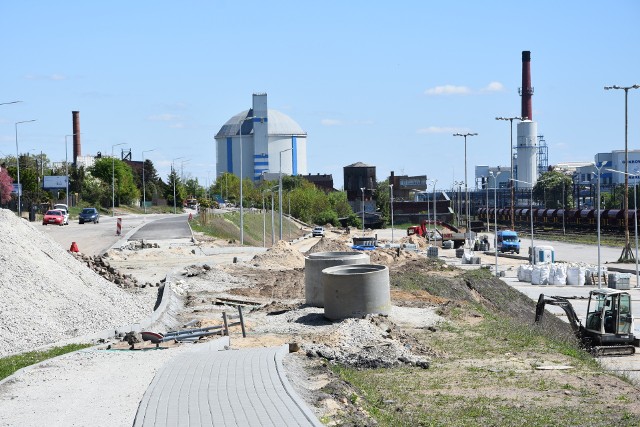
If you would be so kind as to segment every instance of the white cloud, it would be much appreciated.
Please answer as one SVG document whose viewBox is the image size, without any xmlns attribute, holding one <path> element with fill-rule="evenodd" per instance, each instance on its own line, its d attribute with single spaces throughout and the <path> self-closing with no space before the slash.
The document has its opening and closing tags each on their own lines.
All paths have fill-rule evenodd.
<svg viewBox="0 0 640 427">
<path fill-rule="evenodd" d="M 45 80 L 58 81 L 65 80 L 68 78 L 64 75 L 60 74 L 55 73 L 57 74 L 46 75 L 28 74 L 23 77 L 27 80 Z"/>
<path fill-rule="evenodd" d="M 422 134 L 430 134 L 449 133 L 453 134 L 461 131 L 457 128 L 450 127 L 446 127 L 428 126 L 430 127 L 418 129 L 417 133 Z"/>
<path fill-rule="evenodd" d="M 433 88 L 427 89 L 425 92 L 426 95 L 449 95 L 453 94 L 460 95 L 466 95 L 471 93 L 471 91 L 468 87 L 464 86 L 445 85 L 443 86 L 437 86 Z"/>
<path fill-rule="evenodd" d="M 153 121 L 173 121 L 179 119 L 179 116 L 177 115 L 166 113 L 162 113 L 164 114 L 153 115 L 148 117 L 148 120 Z"/>
<path fill-rule="evenodd" d="M 481 90 L 483 92 L 499 92 L 504 91 L 504 86 L 499 82 L 490 82 L 486 87 Z"/>
<path fill-rule="evenodd" d="M 504 91 L 504 87 L 502 83 L 494 81 L 489 83 L 486 87 L 476 90 L 470 88 L 466 86 L 462 86 L 448 85 L 438 86 L 431 88 L 427 89 L 424 93 L 431 96 L 444 95 L 469 95 L 483 93 L 488 93 L 499 92 Z"/>
<path fill-rule="evenodd" d="M 343 124 L 343 122 L 339 120 L 335 119 L 323 119 L 322 118 L 321 123 L 323 126 L 339 126 Z"/>
</svg>

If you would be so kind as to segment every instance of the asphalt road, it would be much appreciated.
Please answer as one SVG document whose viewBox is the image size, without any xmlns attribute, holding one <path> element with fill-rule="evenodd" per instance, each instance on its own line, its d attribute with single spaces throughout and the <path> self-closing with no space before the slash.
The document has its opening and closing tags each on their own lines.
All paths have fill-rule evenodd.
<svg viewBox="0 0 640 427">
<path fill-rule="evenodd" d="M 81 253 L 94 256 L 102 254 L 130 233 L 136 234 L 141 233 L 139 238 L 159 240 L 173 238 L 168 236 L 185 236 L 185 228 L 189 230 L 186 214 L 173 215 L 169 214 L 148 214 L 146 215 L 120 215 L 116 217 L 101 216 L 98 224 L 89 223 L 79 224 L 77 219 L 71 220 L 67 226 L 53 226 L 35 222 L 32 224 L 37 228 L 48 235 L 65 249 L 69 249 L 75 241 Z M 116 235 L 118 218 L 121 218 L 121 235 Z M 152 226 L 149 231 L 135 230 L 141 227 Z M 191 237 L 190 231 L 187 237 Z"/>
</svg>

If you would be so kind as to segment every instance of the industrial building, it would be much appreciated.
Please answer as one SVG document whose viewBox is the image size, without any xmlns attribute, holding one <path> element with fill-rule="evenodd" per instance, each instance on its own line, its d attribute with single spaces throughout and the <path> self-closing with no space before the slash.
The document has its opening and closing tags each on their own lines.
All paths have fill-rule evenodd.
<svg viewBox="0 0 640 427">
<path fill-rule="evenodd" d="M 241 112 L 233 116 L 223 125 L 215 136 L 217 161 L 216 165 L 217 173 L 230 173 L 257 181 L 261 179 L 262 174 L 276 174 L 280 172 L 290 175 L 307 174 L 307 133 L 292 118 L 281 112 L 267 108 L 267 93 L 255 93 L 253 97 L 252 108 Z"/>
</svg>

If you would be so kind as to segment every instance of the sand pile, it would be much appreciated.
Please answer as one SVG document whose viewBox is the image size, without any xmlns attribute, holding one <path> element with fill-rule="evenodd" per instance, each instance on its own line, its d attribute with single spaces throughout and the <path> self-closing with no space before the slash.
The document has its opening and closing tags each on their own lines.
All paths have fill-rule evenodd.
<svg viewBox="0 0 640 427">
<path fill-rule="evenodd" d="M 113 329 L 126 324 L 137 322 L 151 313 L 155 297 L 150 299 L 148 291 L 126 291 L 101 277 L 91 270 L 27 221 L 21 220 L 9 210 L 0 209 L 0 296 L 0 356 L 31 350 L 37 347 L 107 329 Z"/>
<path fill-rule="evenodd" d="M 249 264 L 256 267 L 265 268 L 282 268 L 286 269 L 303 268 L 305 264 L 304 254 L 292 247 L 288 242 L 281 240 L 264 253 L 254 256 Z"/>
<path fill-rule="evenodd" d="M 320 241 L 310 248 L 305 254 L 308 255 L 315 253 L 322 252 L 350 252 L 354 251 L 349 244 L 345 241 L 338 239 L 333 239 L 321 238 Z"/>
<path fill-rule="evenodd" d="M 406 236 L 400 239 L 399 243 L 406 243 L 413 244 L 417 245 L 418 249 L 421 250 L 426 250 L 428 246 L 428 243 L 426 239 L 422 237 L 416 235 L 412 235 L 410 236 Z"/>
</svg>

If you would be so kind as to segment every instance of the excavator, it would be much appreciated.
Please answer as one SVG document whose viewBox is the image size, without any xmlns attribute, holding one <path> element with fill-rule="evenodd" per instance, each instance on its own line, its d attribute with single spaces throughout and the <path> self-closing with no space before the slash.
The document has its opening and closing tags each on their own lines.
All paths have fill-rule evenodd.
<svg viewBox="0 0 640 427">
<path fill-rule="evenodd" d="M 631 307 L 631 297 L 629 292 L 614 289 L 604 288 L 590 291 L 586 320 L 583 326 L 573 307 L 567 298 L 559 296 L 547 296 L 540 294 L 536 307 L 535 322 L 539 322 L 542 318 L 546 304 L 558 306 L 565 311 L 574 334 L 580 340 L 583 347 L 595 356 L 619 356 L 634 355 L 635 347 L 639 345 L 639 340 L 634 335 L 634 325 Z"/>
</svg>

